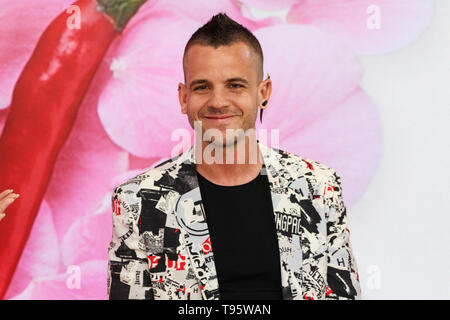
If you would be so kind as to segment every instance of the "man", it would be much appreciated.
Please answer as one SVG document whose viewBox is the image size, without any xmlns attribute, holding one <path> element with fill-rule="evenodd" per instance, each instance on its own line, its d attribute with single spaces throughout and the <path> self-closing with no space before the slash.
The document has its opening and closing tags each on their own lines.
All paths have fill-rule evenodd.
<svg viewBox="0 0 450 320">
<path fill-rule="evenodd" d="M 272 89 L 270 77 L 263 81 L 263 55 L 258 40 L 244 27 L 223 14 L 218 14 L 194 33 L 186 45 L 183 60 L 186 84 L 179 84 L 179 97 L 182 113 L 187 114 L 190 124 L 201 138 L 188 150 L 119 185 L 112 195 L 114 233 L 109 249 L 108 292 L 110 299 L 287 299 L 359 299 L 361 295 L 357 266 L 353 256 L 339 176 L 334 170 L 318 162 L 265 145 L 256 139 L 254 130 L 258 107 L 266 108 Z"/>
</svg>

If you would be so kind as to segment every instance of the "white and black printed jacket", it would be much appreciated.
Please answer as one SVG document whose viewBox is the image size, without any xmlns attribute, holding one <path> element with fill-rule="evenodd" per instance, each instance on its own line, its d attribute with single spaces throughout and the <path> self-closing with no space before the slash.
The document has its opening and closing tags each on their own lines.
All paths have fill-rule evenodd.
<svg viewBox="0 0 450 320">
<path fill-rule="evenodd" d="M 167 160 L 115 187 L 112 197 L 113 236 L 108 251 L 109 256 L 108 275 L 108 299 L 202 300 L 220 300 L 219 286 L 213 256 L 214 249 L 211 245 L 195 168 L 194 146 L 172 159 Z M 343 201 L 340 177 L 334 170 L 316 161 L 264 145 L 258 140 L 259 149 L 264 160 L 262 171 L 268 175 L 280 255 L 283 300 L 322 299 L 362 299 L 357 266 L 349 239 L 346 209 Z"/>
</svg>

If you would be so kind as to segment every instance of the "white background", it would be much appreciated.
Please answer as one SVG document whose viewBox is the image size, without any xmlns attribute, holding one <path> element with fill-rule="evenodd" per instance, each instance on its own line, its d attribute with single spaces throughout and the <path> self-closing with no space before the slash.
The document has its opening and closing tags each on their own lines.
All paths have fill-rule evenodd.
<svg viewBox="0 0 450 320">
<path fill-rule="evenodd" d="M 363 299 L 450 299 L 450 200 L 450 147 L 450 0 L 437 0 L 432 24 L 419 38 L 406 48 L 389 54 L 360 58 L 365 73 L 361 85 L 377 104 L 380 111 L 383 137 L 380 163 L 374 178 L 361 198 L 348 208 L 350 236 L 359 269 Z"/>
</svg>

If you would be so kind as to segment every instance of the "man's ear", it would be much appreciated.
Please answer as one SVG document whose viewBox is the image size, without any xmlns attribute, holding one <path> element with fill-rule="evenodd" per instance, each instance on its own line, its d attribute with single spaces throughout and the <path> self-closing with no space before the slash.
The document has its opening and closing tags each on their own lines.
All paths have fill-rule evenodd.
<svg viewBox="0 0 450 320">
<path fill-rule="evenodd" d="M 272 82 L 270 78 L 269 74 L 267 74 L 267 78 L 261 84 L 260 92 L 261 100 L 266 101 L 268 102 L 270 98 L 272 90 Z"/>
<path fill-rule="evenodd" d="M 178 96 L 181 108 L 181 112 L 184 114 L 187 114 L 187 94 L 186 87 L 184 84 L 180 83 L 178 85 Z"/>
</svg>

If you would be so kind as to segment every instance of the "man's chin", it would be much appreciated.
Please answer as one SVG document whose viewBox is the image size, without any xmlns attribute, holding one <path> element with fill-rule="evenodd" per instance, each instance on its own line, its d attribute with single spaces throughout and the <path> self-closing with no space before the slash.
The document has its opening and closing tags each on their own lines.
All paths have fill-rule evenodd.
<svg viewBox="0 0 450 320">
<path fill-rule="evenodd" d="M 236 144 L 244 138 L 245 138 L 245 135 L 237 135 L 239 136 L 233 135 L 229 135 L 225 137 L 225 133 L 223 137 L 225 138 L 214 139 L 214 141 L 211 141 L 212 144 L 219 147 L 228 147 L 236 145 Z"/>
</svg>

